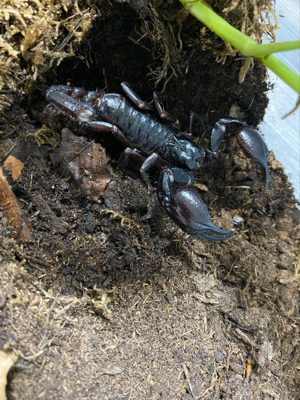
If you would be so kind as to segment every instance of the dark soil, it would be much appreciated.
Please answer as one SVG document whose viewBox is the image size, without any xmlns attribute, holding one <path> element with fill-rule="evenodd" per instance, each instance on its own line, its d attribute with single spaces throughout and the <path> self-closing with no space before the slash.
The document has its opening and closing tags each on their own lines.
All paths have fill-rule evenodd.
<svg viewBox="0 0 300 400">
<path fill-rule="evenodd" d="M 25 245 L 10 238 L 7 220 L 0 218 L 0 253 L 2 293 L 0 297 L 0 348 L 13 351 L 20 357 L 9 376 L 8 399 L 19 399 L 298 399 L 300 390 L 299 303 L 299 260 L 297 254 L 300 237 L 300 212 L 296 207 L 292 190 L 280 163 L 269 154 L 270 186 L 264 191 L 264 175 L 261 167 L 243 155 L 234 137 L 225 138 L 216 160 L 207 163 L 195 177 L 195 188 L 206 202 L 213 224 L 226 229 L 236 229 L 237 233 L 229 242 L 209 242 L 186 235 L 169 219 L 153 193 L 150 197 L 135 165 L 125 174 L 117 170 L 117 160 L 123 149 L 111 134 L 94 134 L 66 118 L 60 118 L 60 125 L 69 127 L 73 133 L 101 142 L 111 159 L 112 178 L 98 204 L 83 196 L 75 182 L 53 167 L 48 156 L 49 147 L 36 145 L 9 132 L 1 140 L 13 139 L 26 151 L 30 143 L 30 150 L 21 175 L 12 187 L 35 235 L 35 243 Z M 237 77 L 244 61 L 227 58 L 224 64 L 215 62 L 215 56 L 203 51 L 195 19 L 188 17 L 181 32 L 183 47 L 174 62 L 174 74 L 160 96 L 167 110 L 180 119 L 182 130 L 187 130 L 190 110 L 203 115 L 205 129 L 220 118 L 228 116 L 232 105 L 237 104 L 246 114 L 246 122 L 255 127 L 262 119 L 267 103 L 264 67 L 256 63 L 241 85 Z M 129 82 L 143 100 L 151 101 L 153 90 L 163 90 L 163 79 L 155 89 L 150 71 L 163 66 L 164 55 L 157 54 L 157 47 L 147 38 L 139 41 L 147 50 L 129 39 L 139 40 L 144 22 L 127 4 L 101 11 L 103 16 L 95 21 L 89 40 L 80 51 L 84 61 L 79 58 L 63 61 L 55 76 L 47 77 L 47 85 L 68 83 L 88 89 L 105 88 L 107 93 L 120 93 L 120 82 Z M 23 137 L 40 123 L 27 117 L 43 107 L 37 92 L 30 103 L 25 100 L 6 110 L 9 120 L 21 121 L 17 133 Z M 108 209 L 135 222 L 139 227 L 112 216 Z M 234 226 L 233 219 L 236 215 L 244 219 L 240 226 Z M 158 172 L 154 169 L 150 176 L 155 187 Z M 246 366 L 252 363 L 251 376 L 245 377 Z M 194 134 L 198 138 L 203 128 L 197 125 Z"/>
</svg>

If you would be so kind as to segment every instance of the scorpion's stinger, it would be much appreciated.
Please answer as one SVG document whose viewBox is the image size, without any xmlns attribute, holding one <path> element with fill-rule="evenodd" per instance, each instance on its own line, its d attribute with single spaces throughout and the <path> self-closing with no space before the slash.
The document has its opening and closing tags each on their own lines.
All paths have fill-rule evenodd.
<svg viewBox="0 0 300 400">
<path fill-rule="evenodd" d="M 226 240 L 231 238 L 236 233 L 233 231 L 221 229 L 213 225 L 210 219 L 208 211 L 201 197 L 193 190 L 187 187 L 181 188 L 173 195 L 172 193 L 171 186 L 174 181 L 174 175 L 172 170 L 168 169 L 164 169 L 161 173 L 158 181 L 157 190 L 157 195 L 160 202 L 165 208 L 168 215 L 182 230 L 194 236 L 208 240 Z"/>
</svg>

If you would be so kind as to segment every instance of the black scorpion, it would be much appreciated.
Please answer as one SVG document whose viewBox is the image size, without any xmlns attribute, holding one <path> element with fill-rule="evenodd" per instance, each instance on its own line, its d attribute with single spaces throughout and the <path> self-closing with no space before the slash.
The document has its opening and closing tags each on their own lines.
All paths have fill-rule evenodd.
<svg viewBox="0 0 300 400">
<path fill-rule="evenodd" d="M 204 151 L 201 147 L 181 132 L 178 126 L 178 121 L 165 111 L 156 93 L 153 94 L 154 104 L 159 114 L 159 118 L 150 104 L 140 99 L 128 84 L 122 82 L 121 86 L 131 102 L 119 94 L 101 94 L 96 91 L 87 91 L 81 88 L 59 85 L 50 87 L 46 94 L 46 99 L 64 114 L 86 124 L 89 129 L 97 131 L 110 131 L 126 148 L 119 159 L 119 167 L 125 168 L 128 163 L 130 157 L 142 163 L 140 171 L 150 193 L 151 186 L 147 172 L 151 166 L 156 165 L 162 170 L 157 183 L 157 194 L 159 202 L 164 206 L 168 215 L 181 229 L 194 236 L 209 240 L 224 240 L 229 239 L 234 235 L 234 231 L 221 229 L 213 225 L 210 219 L 208 211 L 201 197 L 189 187 L 193 184 L 194 178 L 188 172 L 200 169 L 205 157 L 211 159 L 220 145 L 225 132 L 235 132 L 237 140 L 244 153 L 263 166 L 266 177 L 265 190 L 268 186 L 269 176 L 267 164 L 268 154 L 267 146 L 257 131 L 239 119 L 229 118 L 223 118 L 213 125 L 210 131 L 211 145 L 211 150 Z M 185 186 L 180 188 L 173 194 L 172 186 L 174 182 Z M 192 130 L 193 119 L 198 115 L 191 112 L 190 131 Z M 95 120 L 96 116 L 107 122 Z M 137 108 L 133 107 L 132 102 Z"/>
</svg>

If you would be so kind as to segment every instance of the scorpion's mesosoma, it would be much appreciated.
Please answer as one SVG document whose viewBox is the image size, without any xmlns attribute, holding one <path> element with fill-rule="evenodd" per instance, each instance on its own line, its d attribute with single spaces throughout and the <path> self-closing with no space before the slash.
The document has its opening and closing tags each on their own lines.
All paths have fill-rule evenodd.
<svg viewBox="0 0 300 400">
<path fill-rule="evenodd" d="M 104 94 L 94 91 L 87 91 L 81 88 L 59 85 L 50 87 L 46 94 L 47 100 L 64 114 L 86 124 L 88 128 L 97 131 L 110 131 L 126 148 L 119 160 L 119 165 L 123 168 L 127 165 L 129 156 L 142 163 L 141 174 L 150 191 L 151 186 L 147 173 L 148 169 L 154 164 L 163 169 L 160 175 L 157 188 L 157 195 L 160 202 L 165 208 L 167 213 L 173 221 L 185 231 L 195 236 L 210 240 L 223 240 L 231 238 L 235 232 L 218 228 L 212 224 L 206 207 L 199 195 L 190 188 L 181 188 L 173 195 L 172 186 L 173 181 L 190 186 L 193 182 L 193 177 L 186 172 L 200 169 L 205 157 L 205 151 L 197 144 L 181 132 L 175 119 L 163 109 L 156 93 L 154 93 L 154 103 L 159 114 L 160 118 L 154 113 L 154 107 L 140 99 L 127 83 L 121 83 L 122 87 L 130 100 L 137 108 L 133 107 L 129 101 L 120 94 Z M 266 188 L 268 184 L 268 172 L 267 163 L 268 151 L 264 142 L 257 131 L 241 120 L 230 118 L 223 118 L 213 125 L 210 132 L 212 152 L 217 150 L 226 131 L 235 131 L 238 142 L 247 156 L 252 158 L 264 167 L 266 175 Z M 192 126 L 193 117 L 197 114 L 191 113 L 190 130 Z M 98 116 L 107 122 L 95 120 Z M 210 157 L 214 153 L 206 151 Z"/>
</svg>

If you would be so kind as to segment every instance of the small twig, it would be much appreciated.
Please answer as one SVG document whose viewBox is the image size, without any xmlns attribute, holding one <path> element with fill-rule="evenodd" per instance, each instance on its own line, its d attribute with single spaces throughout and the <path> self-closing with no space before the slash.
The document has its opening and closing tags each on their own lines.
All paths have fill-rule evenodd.
<svg viewBox="0 0 300 400">
<path fill-rule="evenodd" d="M 34 354 L 30 356 L 26 356 L 21 352 L 23 351 L 19 350 L 16 351 L 18 355 L 19 356 L 28 361 L 34 360 L 34 359 L 38 357 L 44 353 L 44 349 L 43 349 L 38 352 L 39 353 L 34 353 Z"/>
<path fill-rule="evenodd" d="M 63 21 L 64 23 L 70 19 L 71 19 L 77 16 L 78 15 L 87 13 L 89 10 L 89 8 L 86 9 L 82 11 L 79 11 L 76 13 L 68 17 Z"/>
<path fill-rule="evenodd" d="M 164 42 L 166 50 L 166 51 L 162 66 L 160 67 L 157 68 L 160 69 L 164 68 L 165 64 L 168 54 L 168 48 L 166 44 Z"/>
<path fill-rule="evenodd" d="M 182 28 L 182 22 L 179 26 L 178 33 L 179 49 L 179 51 L 180 53 L 183 47 L 183 45 L 180 35 Z"/>
<path fill-rule="evenodd" d="M 284 119 L 290 115 L 294 112 L 296 111 L 300 104 L 300 96 L 299 96 L 295 106 L 292 110 L 283 116 L 282 119 Z"/>
<path fill-rule="evenodd" d="M 202 393 L 196 400 L 198 400 L 202 398 L 206 393 L 214 387 L 214 385 L 212 385 Z"/>
<path fill-rule="evenodd" d="M 29 195 L 31 193 L 33 178 L 33 173 L 31 173 L 31 177 L 30 181 L 29 190 L 28 189 Z"/>
<path fill-rule="evenodd" d="M 82 17 L 73 29 L 65 38 L 59 46 L 52 51 L 54 52 L 61 52 L 62 50 L 65 46 L 71 39 L 75 33 L 77 29 L 81 26 L 82 22 Z"/>
<path fill-rule="evenodd" d="M 251 187 L 249 186 L 245 186 L 241 185 L 243 186 L 227 186 L 224 188 L 229 188 L 244 189 L 251 189 Z"/>
<path fill-rule="evenodd" d="M 243 327 L 242 326 L 235 323 L 229 320 L 227 314 L 225 314 L 224 317 L 226 321 L 235 326 L 243 330 L 248 331 L 248 332 L 253 333 L 253 330 L 248 329 Z"/>
<path fill-rule="evenodd" d="M 9 156 L 17 146 L 17 144 L 15 144 L 13 148 L 6 154 L 5 155 L 1 160 L 0 158 L 0 163 L 4 160 L 8 158 Z"/>
<path fill-rule="evenodd" d="M 246 379 L 250 376 L 252 368 L 251 361 L 251 359 L 248 359 L 246 363 L 246 367 L 245 378 Z"/>
<path fill-rule="evenodd" d="M 234 334 L 239 336 L 245 343 L 250 345 L 251 347 L 255 347 L 255 343 L 243 332 L 240 329 L 236 328 L 233 332 Z"/>
<path fill-rule="evenodd" d="M 247 282 L 242 292 L 245 293 L 248 289 L 252 279 L 252 275 L 250 275 L 247 280 Z"/>
<path fill-rule="evenodd" d="M 237 256 L 236 258 L 232 264 L 228 273 L 226 274 L 225 279 L 225 280 L 228 279 L 229 275 L 230 275 L 235 264 L 238 258 Z"/>
<path fill-rule="evenodd" d="M 147 35 L 148 35 L 148 32 L 145 33 L 145 34 L 140 37 L 137 41 L 138 42 L 142 39 Z"/>
<path fill-rule="evenodd" d="M 151 53 L 152 52 L 151 49 L 150 49 L 143 45 L 139 43 L 137 43 L 139 42 L 135 40 L 129 36 L 126 37 L 132 41 L 132 42 L 138 45 Z"/>
<path fill-rule="evenodd" d="M 193 393 L 192 387 L 189 377 L 188 371 L 186 366 L 183 362 L 182 364 L 182 368 L 183 367 L 186 378 L 190 389 L 191 394 L 194 399 L 196 399 L 195 395 Z"/>
<path fill-rule="evenodd" d="M 159 93 L 162 94 L 163 93 L 165 89 L 167 84 L 174 75 L 174 72 L 172 72 L 172 74 L 170 76 L 164 83 L 162 91 Z"/>
</svg>

